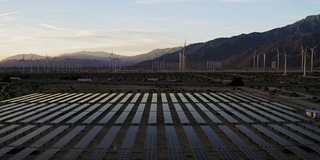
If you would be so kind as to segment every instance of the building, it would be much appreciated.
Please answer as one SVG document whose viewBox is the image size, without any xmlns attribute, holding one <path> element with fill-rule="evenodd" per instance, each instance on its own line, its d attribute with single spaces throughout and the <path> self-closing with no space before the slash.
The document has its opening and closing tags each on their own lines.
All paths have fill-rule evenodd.
<svg viewBox="0 0 320 160">
<path fill-rule="evenodd" d="M 305 115 L 312 118 L 316 119 L 320 119 L 320 110 L 305 110 Z"/>
</svg>

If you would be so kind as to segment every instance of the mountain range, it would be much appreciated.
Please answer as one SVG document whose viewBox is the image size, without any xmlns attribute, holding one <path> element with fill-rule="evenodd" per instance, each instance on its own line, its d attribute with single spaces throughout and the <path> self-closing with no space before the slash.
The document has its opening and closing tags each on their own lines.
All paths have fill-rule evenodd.
<svg viewBox="0 0 320 160">
<path fill-rule="evenodd" d="M 227 38 L 219 38 L 202 43 L 191 44 L 185 47 L 187 68 L 205 68 L 208 61 L 217 62 L 221 63 L 223 68 L 248 68 L 253 66 L 253 54 L 259 55 L 259 67 L 262 68 L 263 62 L 263 53 L 266 57 L 266 67 L 270 68 L 272 62 L 276 61 L 278 50 L 280 53 L 280 66 L 283 67 L 284 63 L 284 53 L 287 53 L 287 67 L 299 67 L 301 64 L 301 49 L 307 50 L 307 66 L 310 66 L 310 57 L 311 49 L 320 43 L 320 15 L 313 15 L 305 18 L 292 24 L 283 27 L 277 28 L 264 32 L 255 32 L 247 34 L 243 34 Z M 154 50 L 148 53 L 135 56 L 119 56 L 122 60 L 122 64 L 127 66 L 146 67 L 151 67 L 153 61 L 179 63 L 179 52 L 181 51 L 181 47 L 174 47 L 176 48 L 158 49 Z M 95 66 L 99 63 L 103 63 L 107 61 L 111 54 L 106 52 L 96 52 L 82 51 L 80 52 L 63 54 L 56 57 L 51 57 L 67 63 L 75 60 L 83 66 Z M 46 58 L 33 54 L 26 54 L 24 55 L 18 55 L 2 60 L 1 63 L 8 66 L 18 66 L 23 58 L 26 60 L 30 60 L 32 56 L 37 59 Z M 314 62 L 315 67 L 320 67 L 320 59 L 317 55 Z M 320 51 L 320 47 L 315 49 L 316 54 Z"/>
<path fill-rule="evenodd" d="M 320 43 L 320 15 L 315 15 L 313 16 L 309 16 L 301 20 L 289 25 L 280 28 L 276 28 L 262 33 L 255 32 L 248 34 L 243 34 L 228 38 L 218 38 L 204 43 L 190 44 L 185 48 L 186 54 L 187 68 L 189 63 L 194 65 L 189 65 L 190 68 L 199 67 L 205 67 L 207 61 L 221 62 L 224 68 L 244 68 L 253 66 L 253 54 L 255 51 L 257 55 L 261 55 L 259 60 L 260 68 L 262 68 L 263 62 L 263 54 L 266 54 L 266 67 L 270 68 L 271 62 L 276 60 L 277 50 L 278 49 L 281 55 L 280 66 L 283 66 L 283 53 L 287 52 L 287 67 L 297 67 L 301 65 L 301 43 L 304 49 L 308 48 L 306 54 L 310 55 L 310 49 Z M 179 61 L 179 51 L 177 51 L 154 59 L 154 61 L 177 62 Z M 135 65 L 138 66 L 152 66 L 152 61 L 148 60 Z M 320 66 L 320 59 L 315 59 L 315 66 Z"/>
</svg>

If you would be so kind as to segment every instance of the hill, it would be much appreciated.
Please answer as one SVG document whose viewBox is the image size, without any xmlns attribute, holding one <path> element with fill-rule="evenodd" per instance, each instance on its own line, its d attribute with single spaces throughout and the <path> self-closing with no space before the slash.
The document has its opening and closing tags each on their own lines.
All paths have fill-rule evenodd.
<svg viewBox="0 0 320 160">
<path fill-rule="evenodd" d="M 252 57 L 255 50 L 258 55 L 266 54 L 266 64 L 269 68 L 271 66 L 271 62 L 275 60 L 274 58 L 277 54 L 277 49 L 278 47 L 281 53 L 286 52 L 290 57 L 287 62 L 288 66 L 297 67 L 301 64 L 301 51 L 300 42 L 302 42 L 304 48 L 316 46 L 320 41 L 320 15 L 313 15 L 294 23 L 280 28 L 276 28 L 262 33 L 255 32 L 248 34 L 243 34 L 228 38 L 219 38 L 203 43 L 191 44 L 186 47 L 187 59 L 187 68 L 194 68 L 198 67 L 202 68 L 206 67 L 206 61 L 214 61 L 222 63 L 223 67 L 232 68 L 241 68 L 252 67 L 253 63 Z M 179 60 L 179 51 L 173 53 L 164 55 L 153 60 L 154 61 L 175 62 L 176 64 Z M 148 61 L 143 61 L 135 66 L 152 66 L 152 60 Z M 260 56 L 260 60 L 261 68 L 263 61 L 262 56 Z M 316 60 L 316 66 L 319 66 L 319 60 Z M 306 54 L 310 54 L 310 49 L 308 49 Z"/>
</svg>

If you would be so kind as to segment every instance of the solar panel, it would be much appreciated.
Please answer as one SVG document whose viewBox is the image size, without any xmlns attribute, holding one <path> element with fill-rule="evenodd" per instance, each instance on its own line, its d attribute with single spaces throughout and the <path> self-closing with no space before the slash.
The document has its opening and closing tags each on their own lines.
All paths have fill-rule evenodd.
<svg viewBox="0 0 320 160">
<path fill-rule="evenodd" d="M 99 100 L 108 95 L 108 93 L 104 93 L 99 96 L 89 101 L 88 103 L 95 103 Z"/>
<path fill-rule="evenodd" d="M 223 111 L 215 105 L 211 103 L 207 103 L 207 105 L 210 105 L 208 106 L 217 112 Z"/>
<path fill-rule="evenodd" d="M 229 122 L 232 123 L 238 123 L 238 121 L 231 116 L 225 112 L 223 111 L 218 111 L 220 112 L 216 112 L 219 114 Z"/>
<path fill-rule="evenodd" d="M 103 99 L 98 102 L 100 103 L 104 103 L 110 99 L 111 98 L 115 96 L 116 94 L 117 93 L 113 93 L 109 95 Z M 111 103 L 112 103 L 112 102 L 111 101 Z"/>
<path fill-rule="evenodd" d="M 143 112 L 136 112 L 136 113 L 131 123 L 134 124 L 140 124 L 142 118 Z"/>
<path fill-rule="evenodd" d="M 90 124 L 91 123 L 100 116 L 103 112 L 98 112 L 100 111 L 96 112 L 91 115 L 85 120 L 81 123 L 87 124 Z"/>
<path fill-rule="evenodd" d="M 177 113 L 181 123 L 184 124 L 190 124 L 190 122 L 187 117 L 183 111 L 181 111 L 177 112 Z"/>
<path fill-rule="evenodd" d="M 274 146 L 267 141 L 262 138 L 252 131 L 243 125 L 236 125 L 237 128 L 251 139 L 257 143 L 260 146 L 264 149 L 275 158 L 278 159 L 282 160 L 283 159 L 290 159 L 289 157 Z"/>
<path fill-rule="evenodd" d="M 167 103 L 163 103 L 165 104 L 162 104 L 163 112 L 170 112 L 170 109 L 168 104 Z"/>
<path fill-rule="evenodd" d="M 269 124 L 269 126 L 270 126 L 274 129 L 284 134 L 300 143 L 304 145 L 310 145 L 314 144 L 314 143 L 294 133 L 276 124 Z"/>
<path fill-rule="evenodd" d="M 130 112 L 125 111 L 121 113 L 121 114 L 115 122 L 117 124 L 123 124 L 125 121 Z"/>
<path fill-rule="evenodd" d="M 106 114 L 105 117 L 102 118 L 99 122 L 100 124 L 104 124 L 108 123 L 111 118 L 117 113 L 115 112 L 110 112 Z"/>
<path fill-rule="evenodd" d="M 240 102 L 238 100 L 230 96 L 225 93 L 218 93 L 219 95 L 223 97 L 232 101 L 233 102 Z"/>
<path fill-rule="evenodd" d="M 231 93 L 224 93 L 239 100 L 244 102 L 248 102 L 248 100 L 243 98 Z"/>
<path fill-rule="evenodd" d="M 148 99 L 149 93 L 145 93 L 141 101 L 141 103 L 146 103 Z"/>
<path fill-rule="evenodd" d="M 144 149 L 156 149 L 157 143 L 157 126 L 148 126 L 147 129 L 146 135 L 144 143 Z"/>
<path fill-rule="evenodd" d="M 91 93 L 87 93 L 79 97 L 73 99 L 67 102 L 71 103 L 75 103 L 79 101 L 80 100 L 82 100 L 87 97 L 93 94 Z"/>
<path fill-rule="evenodd" d="M 27 156 L 33 152 L 37 150 L 37 148 L 25 148 L 25 149 L 16 154 L 8 159 L 9 160 L 26 159 Z"/>
<path fill-rule="evenodd" d="M 34 143 L 30 145 L 30 147 L 35 148 L 39 148 L 41 147 L 54 138 L 62 132 L 68 128 L 68 126 L 59 126 L 59 127 L 49 133 L 38 140 Z"/>
<path fill-rule="evenodd" d="M 202 96 L 202 95 L 198 93 L 194 93 L 194 95 L 195 95 L 200 99 L 201 99 L 202 102 L 209 103 L 209 100 L 208 100 Z"/>
<path fill-rule="evenodd" d="M 199 103 L 199 101 L 190 93 L 186 93 L 186 94 L 191 100 L 191 101 L 195 103 Z"/>
<path fill-rule="evenodd" d="M 215 116 L 212 112 L 208 111 L 203 112 L 215 123 L 218 124 L 222 123 L 222 122 L 216 115 Z"/>
<path fill-rule="evenodd" d="M 112 126 L 109 130 L 108 132 L 103 138 L 100 142 L 97 147 L 98 149 L 102 149 L 106 150 L 104 149 L 110 148 L 111 145 L 119 131 L 121 127 L 122 126 Z"/>
<path fill-rule="evenodd" d="M 89 100 L 94 98 L 100 95 L 100 93 L 95 93 L 97 94 L 94 94 L 86 98 L 80 100 L 78 103 L 88 103 Z"/>
<path fill-rule="evenodd" d="M 219 125 L 219 127 L 232 141 L 232 142 L 238 146 L 240 150 L 241 150 L 245 153 L 248 158 L 253 159 L 262 159 L 262 157 L 256 152 L 252 149 L 252 147 L 243 140 L 234 132 L 228 127 L 225 125 Z"/>
<path fill-rule="evenodd" d="M 157 103 L 157 93 L 153 93 L 152 96 L 151 104 L 152 103 Z"/>
<path fill-rule="evenodd" d="M 104 127 L 102 126 L 95 126 L 83 137 L 82 138 L 73 148 L 83 149 L 87 147 L 88 145 L 96 136 L 101 130 Z"/>
<path fill-rule="evenodd" d="M 45 125 L 41 127 L 26 135 L 17 140 L 12 143 L 9 144 L 9 146 L 13 146 L 15 147 L 19 146 L 33 138 L 46 130 L 52 127 L 50 126 L 52 125 Z"/>
<path fill-rule="evenodd" d="M 136 103 L 141 94 L 142 93 L 136 93 L 134 97 L 131 101 L 130 103 L 134 103 L 132 104 Z"/>
<path fill-rule="evenodd" d="M 120 102 L 120 103 L 124 103 L 128 101 L 128 100 L 132 95 L 132 93 L 128 93 Z"/>
<path fill-rule="evenodd" d="M 20 125 L 11 125 L 9 126 L 8 126 L 4 128 L 3 127 L 0 131 L 0 135 L 4 133 L 8 134 L 9 131 L 18 127 Z"/>
<path fill-rule="evenodd" d="M 3 143 L 5 144 L 5 142 L 21 134 L 22 134 L 27 131 L 33 128 L 34 127 L 36 126 L 34 125 L 26 125 L 28 126 L 24 126 L 24 127 L 19 129 L 4 136 L 0 138 L 0 144 L 4 144 Z"/>
<path fill-rule="evenodd" d="M 276 141 L 277 142 L 281 145 L 285 147 L 293 152 L 297 155 L 304 159 L 313 159 L 316 157 L 314 157 L 307 152 L 294 145 L 285 139 L 278 135 L 272 132 L 264 127 L 260 125 L 251 125 L 255 128 L 270 138 Z"/>
<path fill-rule="evenodd" d="M 223 101 L 224 102 L 230 102 L 230 101 L 223 97 L 215 93 L 210 93 L 211 95 Z"/>
<path fill-rule="evenodd" d="M 69 150 L 66 155 L 63 155 L 65 156 L 61 159 L 71 160 L 74 160 L 78 158 L 78 157 L 81 153 L 83 150 L 84 149 L 75 148 L 73 148 Z"/>
<path fill-rule="evenodd" d="M 59 102 L 59 101 L 67 98 L 77 94 L 78 93 L 74 93 L 68 94 L 70 93 L 66 93 L 64 94 L 62 95 L 64 96 L 55 97 L 51 99 L 50 98 L 50 102 L 47 98 L 47 100 L 40 101 L 40 103 L 46 102 L 51 103 Z"/>
<path fill-rule="evenodd" d="M 173 122 L 171 115 L 171 113 L 169 112 L 163 112 L 164 116 L 164 123 L 167 124 L 172 124 Z"/>
<path fill-rule="evenodd" d="M 284 113 L 300 119 L 304 121 L 312 121 L 310 118 L 300 114 L 292 112 L 292 111 L 284 109 L 280 107 L 276 106 L 275 105 L 263 102 L 262 104 L 269 107 L 273 109 Z"/>
<path fill-rule="evenodd" d="M 55 153 L 56 154 L 60 149 L 61 148 L 48 148 L 48 149 L 37 157 L 36 156 L 35 160 L 40 160 L 49 159 L 53 157 Z"/>
<path fill-rule="evenodd" d="M 318 126 L 306 123 L 301 123 L 299 124 L 305 127 L 305 128 L 309 128 L 310 129 L 314 132 L 318 134 L 320 134 L 320 128 Z"/>
<path fill-rule="evenodd" d="M 161 93 L 161 99 L 163 103 L 168 103 L 168 101 L 165 93 Z"/>
<path fill-rule="evenodd" d="M 168 158 L 171 159 L 179 159 L 183 160 L 184 158 L 181 151 L 180 146 L 176 132 L 175 127 L 173 126 L 165 126 L 166 138 L 167 142 L 168 154 Z"/>
<path fill-rule="evenodd" d="M 204 112 L 209 111 L 205 106 L 200 103 L 196 103 L 196 105 L 194 106 L 196 106 L 202 110 Z"/>
<path fill-rule="evenodd" d="M 241 93 L 242 94 L 238 93 L 233 93 L 239 97 L 249 100 L 244 102 L 258 102 L 258 100 L 251 97 L 243 94 Z"/>
<path fill-rule="evenodd" d="M 78 134 L 84 129 L 87 127 L 84 126 L 78 126 L 75 128 L 67 134 L 54 144 L 50 147 L 53 148 L 57 148 L 61 149 L 63 147 L 68 143 Z"/>
<path fill-rule="evenodd" d="M 157 104 L 151 104 L 150 108 L 150 112 L 157 112 Z"/>
<path fill-rule="evenodd" d="M 212 144 L 213 144 L 215 148 L 228 148 L 228 147 L 224 142 L 214 131 L 210 126 L 201 126 L 202 129 L 210 140 Z"/>
<path fill-rule="evenodd" d="M 4 155 L 14 149 L 16 147 L 4 147 L 0 149 L 0 157 Z"/>
<path fill-rule="evenodd" d="M 120 99 L 124 94 L 125 93 L 119 93 L 117 96 L 110 100 L 110 103 L 114 103 Z"/>
<path fill-rule="evenodd" d="M 191 146 L 194 152 L 196 158 L 199 159 L 209 159 L 209 157 L 202 143 L 196 133 L 192 127 L 193 126 L 183 126 L 184 131 Z"/>
<path fill-rule="evenodd" d="M 117 159 L 126 159 L 130 158 L 132 147 L 133 149 L 134 142 L 136 138 L 136 136 L 138 132 L 139 126 L 130 126 L 128 130 L 126 135 L 123 140 L 120 147 L 120 150 L 117 155 Z"/>
<path fill-rule="evenodd" d="M 242 120 L 247 123 L 253 123 L 254 121 L 242 114 L 234 110 L 230 111 L 232 113 L 236 116 Z"/>
<path fill-rule="evenodd" d="M 172 102 L 174 103 L 178 103 L 178 102 L 174 94 L 175 93 L 169 93 L 169 97 L 170 96 Z"/>
<path fill-rule="evenodd" d="M 21 104 L 14 103 L 10 103 L 8 104 L 7 104 L 0 106 L 0 111 L 2 112 L 7 110 L 11 110 L 15 108 L 26 104 L 27 103 L 19 103 Z"/>
<path fill-rule="evenodd" d="M 78 112 L 72 112 L 74 111 L 70 112 L 69 112 L 59 117 L 51 122 L 52 123 L 59 123 L 68 118 L 77 113 Z"/>
<path fill-rule="evenodd" d="M 188 103 L 188 101 L 182 93 L 177 93 L 183 103 Z"/>
<path fill-rule="evenodd" d="M 76 99 L 76 98 L 84 95 L 84 93 L 78 93 L 73 96 L 67 98 L 59 101 L 58 103 L 65 103 L 70 101 L 71 100 Z"/>
<path fill-rule="evenodd" d="M 136 112 L 143 112 L 145 108 L 145 104 L 140 104 Z"/>
<path fill-rule="evenodd" d="M 289 106 L 276 102 L 270 102 L 273 104 L 288 110 L 294 111 L 295 110 L 297 110 L 293 107 Z"/>
<path fill-rule="evenodd" d="M 157 112 L 149 112 L 148 124 L 157 124 Z"/>
<path fill-rule="evenodd" d="M 217 102 L 221 102 L 219 100 L 212 96 L 206 93 L 204 93 L 202 94 L 210 100 L 217 103 Z"/>
<path fill-rule="evenodd" d="M 225 109 L 225 110 L 230 111 L 234 110 L 234 109 L 227 105 L 223 103 L 218 103 L 219 105 Z"/>
</svg>

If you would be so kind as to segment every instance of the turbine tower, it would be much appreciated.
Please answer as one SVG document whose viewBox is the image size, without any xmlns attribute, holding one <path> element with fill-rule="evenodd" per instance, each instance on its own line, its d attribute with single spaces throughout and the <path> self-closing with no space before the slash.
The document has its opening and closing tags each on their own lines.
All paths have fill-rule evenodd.
<svg viewBox="0 0 320 160">
<path fill-rule="evenodd" d="M 182 50 L 179 54 L 179 69 L 180 71 L 184 71 L 186 68 L 186 56 L 185 51 L 186 43 L 186 39 L 184 45 L 184 46 Z"/>
<path fill-rule="evenodd" d="M 255 60 L 256 55 L 256 51 L 255 49 L 253 56 L 253 69 L 255 69 L 255 64 L 256 58 Z"/>
<path fill-rule="evenodd" d="M 304 52 L 305 52 L 302 44 L 300 40 L 301 50 L 301 71 L 304 71 L 304 60 L 305 56 L 304 58 Z"/>
<path fill-rule="evenodd" d="M 311 53 L 311 66 L 310 69 L 312 73 L 313 71 L 314 63 L 314 59 L 315 53 L 314 52 L 315 48 L 320 44 L 319 42 L 315 47 L 311 48 L 310 47 Z"/>
<path fill-rule="evenodd" d="M 284 74 L 282 75 L 286 75 L 287 71 L 287 55 L 285 49 L 284 51 L 284 62 L 285 60 L 284 65 Z"/>
<path fill-rule="evenodd" d="M 280 65 L 280 53 L 277 47 L 277 71 L 279 71 Z"/>
<path fill-rule="evenodd" d="M 266 53 L 263 54 L 264 57 L 263 70 L 267 69 L 265 68 L 266 66 Z"/>
</svg>

